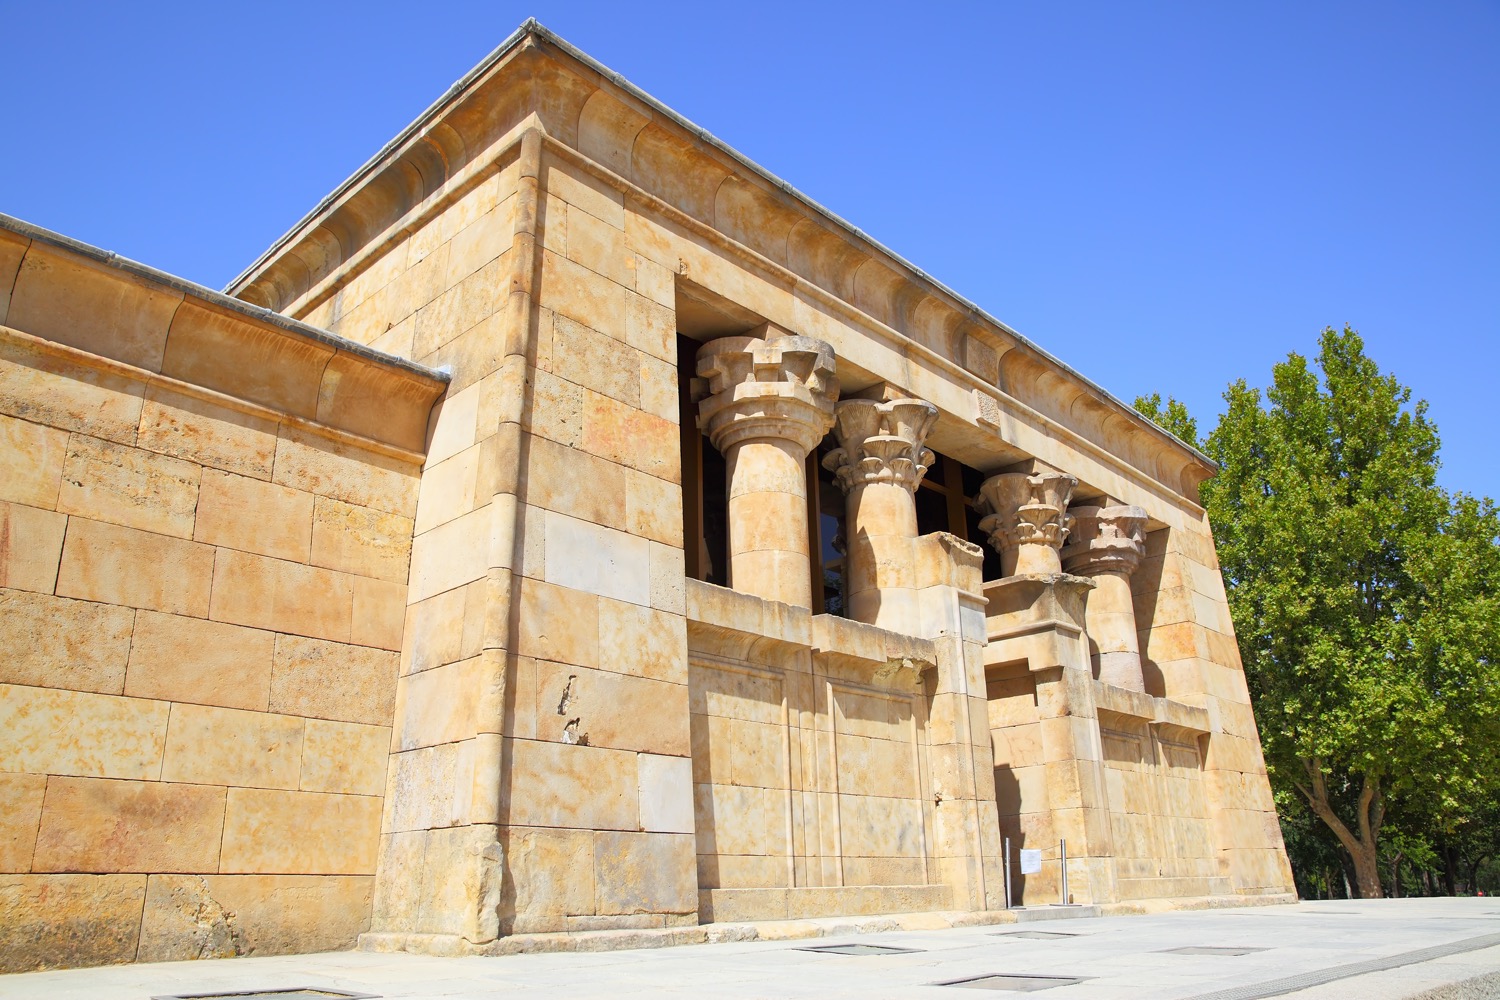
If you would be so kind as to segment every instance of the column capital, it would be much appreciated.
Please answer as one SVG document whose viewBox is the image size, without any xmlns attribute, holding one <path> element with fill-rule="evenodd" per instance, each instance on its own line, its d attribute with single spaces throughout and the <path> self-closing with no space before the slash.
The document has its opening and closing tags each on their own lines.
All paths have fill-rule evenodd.
<svg viewBox="0 0 1500 1000">
<path fill-rule="evenodd" d="M 980 505 L 990 513 L 980 521 L 980 529 L 988 534 L 991 543 L 1001 554 L 1005 574 L 1061 573 L 1058 551 L 1068 535 L 1072 520 L 1066 513 L 1067 504 L 1078 481 L 1072 475 L 1055 472 L 1035 473 L 1004 473 L 988 478 L 980 487 Z"/>
<path fill-rule="evenodd" d="M 708 392 L 699 402 L 699 425 L 721 453 L 747 440 L 767 439 L 792 441 L 806 454 L 826 435 L 834 422 L 834 406 L 839 390 L 833 348 L 816 339 L 786 334 L 763 339 L 745 336 L 721 338 L 702 345 L 697 356 L 697 373 L 708 382 Z"/>
<path fill-rule="evenodd" d="M 1128 505 L 1110 507 L 1082 506 L 1073 508 L 1069 513 L 1073 516 L 1074 525 L 1067 544 L 1060 553 L 1065 572 L 1085 576 L 1094 576 L 1104 573 L 1118 573 L 1128 576 L 1136 569 L 1144 552 L 1144 534 L 1148 515 L 1142 507 Z"/>
<path fill-rule="evenodd" d="M 833 472 L 846 493 L 858 485 L 868 483 L 890 483 L 914 492 L 935 457 L 925 446 L 925 438 L 938 418 L 937 408 L 929 402 L 912 398 L 883 401 L 851 398 L 836 404 L 834 431 L 840 446 L 825 457 L 823 466 Z"/>
</svg>

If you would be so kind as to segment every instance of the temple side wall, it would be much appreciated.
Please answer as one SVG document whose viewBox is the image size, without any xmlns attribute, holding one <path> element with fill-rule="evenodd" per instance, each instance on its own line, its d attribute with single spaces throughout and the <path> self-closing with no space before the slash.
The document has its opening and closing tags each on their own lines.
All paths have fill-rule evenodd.
<svg viewBox="0 0 1500 1000">
<path fill-rule="evenodd" d="M 348 948 L 369 921 L 420 457 L 159 373 L 234 366 L 232 344 L 277 341 L 278 334 L 222 313 L 211 321 L 222 334 L 217 358 L 188 348 L 204 331 L 191 298 L 40 243 L 27 247 L 0 300 L 0 649 L 0 970 Z M 123 344 L 139 348 L 134 364 L 101 355 Z M 319 366 L 306 373 L 316 395 Z"/>
</svg>

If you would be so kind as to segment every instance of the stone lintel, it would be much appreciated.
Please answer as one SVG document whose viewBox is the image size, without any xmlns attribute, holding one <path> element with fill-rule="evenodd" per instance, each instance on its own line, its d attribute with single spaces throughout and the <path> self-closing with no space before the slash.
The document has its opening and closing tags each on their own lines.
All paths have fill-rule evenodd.
<svg viewBox="0 0 1500 1000">
<path fill-rule="evenodd" d="M 735 659 L 755 661 L 780 655 L 788 657 L 785 666 L 792 667 L 796 659 L 786 654 L 809 651 L 813 645 L 813 617 L 809 609 L 789 605 L 688 578 L 685 582 L 687 630 L 690 649 Z"/>
<path fill-rule="evenodd" d="M 1143 721 L 1155 726 L 1189 735 L 1194 738 L 1212 732 L 1210 714 L 1205 708 L 1162 697 L 1156 697 L 1095 679 L 1093 683 L 1094 696 L 1097 709 Z"/>
<path fill-rule="evenodd" d="M 922 673 L 937 666 L 936 648 L 931 641 L 901 634 L 831 614 L 813 615 L 813 654 L 820 663 L 834 667 L 850 679 L 893 687 L 915 687 Z"/>
</svg>

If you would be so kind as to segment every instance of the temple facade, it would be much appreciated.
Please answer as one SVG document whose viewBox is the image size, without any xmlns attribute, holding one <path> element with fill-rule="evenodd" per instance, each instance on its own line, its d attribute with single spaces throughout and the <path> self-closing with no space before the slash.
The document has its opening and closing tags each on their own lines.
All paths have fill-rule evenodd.
<svg viewBox="0 0 1500 1000">
<path fill-rule="evenodd" d="M 0 220 L 0 970 L 360 947 L 488 954 L 547 937 L 627 929 L 676 941 L 725 922 L 1083 903 L 1126 909 L 1286 901 L 1294 893 L 1207 519 L 1196 492 L 1214 465 L 1039 347 L 530 21 L 219 294 L 3 216 Z M 1020 851 L 1041 851 L 1040 870 L 1021 873 Z"/>
</svg>

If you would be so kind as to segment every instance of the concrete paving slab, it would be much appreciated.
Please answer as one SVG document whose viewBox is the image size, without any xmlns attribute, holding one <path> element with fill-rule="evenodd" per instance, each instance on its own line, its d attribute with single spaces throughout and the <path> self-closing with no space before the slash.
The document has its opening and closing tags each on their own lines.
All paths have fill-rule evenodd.
<svg viewBox="0 0 1500 1000">
<path fill-rule="evenodd" d="M 1052 938 L 1021 937 L 990 926 L 826 934 L 815 940 L 756 940 L 637 950 L 446 958 L 416 955 L 358 952 L 120 966 L 0 976 L 0 1000 L 146 1000 L 150 997 L 306 986 L 400 998 L 475 1000 L 599 997 L 826 998 L 963 1000 L 977 995 L 1022 996 L 1017 992 L 937 985 L 992 975 L 1075 977 L 1080 982 L 1037 991 L 1048 1000 L 1249 1000 L 1272 995 L 1323 999 L 1355 997 L 1385 1000 L 1453 988 L 1451 995 L 1434 994 L 1433 1000 L 1472 1000 L 1500 993 L 1479 981 L 1486 976 L 1500 977 L 1500 917 L 1489 900 L 1417 899 L 1323 903 L 1126 916 L 1079 915 L 1065 922 L 1047 922 L 1044 929 L 1077 936 Z M 912 950 L 880 955 L 841 955 L 804 950 L 832 945 L 871 945 Z M 1239 955 L 1166 953 L 1169 948 L 1262 949 Z"/>
</svg>

